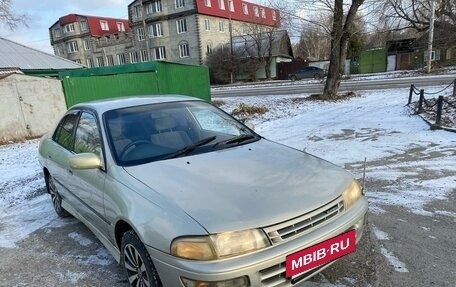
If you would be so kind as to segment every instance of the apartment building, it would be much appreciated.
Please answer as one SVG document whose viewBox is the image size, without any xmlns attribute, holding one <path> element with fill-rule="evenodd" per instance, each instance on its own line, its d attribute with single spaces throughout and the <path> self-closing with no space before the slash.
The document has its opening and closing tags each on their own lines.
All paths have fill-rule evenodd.
<svg viewBox="0 0 456 287">
<path fill-rule="evenodd" d="M 70 14 L 62 17 L 49 28 L 51 42 L 55 55 L 65 58 L 89 67 L 99 67 L 130 63 L 135 57 L 136 53 L 136 49 L 134 45 L 134 40 L 129 23 L 127 19 L 122 19 L 74 14 Z"/>
<path fill-rule="evenodd" d="M 278 10 L 241 0 L 134 0 L 128 7 L 129 20 L 104 17 L 70 14 L 62 17 L 49 28 L 51 43 L 56 55 L 90 67 L 98 67 L 159 60 L 163 60 L 180 63 L 199 65 L 203 64 L 206 57 L 216 47 L 230 42 L 231 37 L 247 34 L 264 32 L 265 30 L 279 27 L 280 23 Z"/>
<path fill-rule="evenodd" d="M 206 57 L 216 47 L 230 42 L 230 37 L 254 32 L 261 33 L 268 29 L 280 27 L 280 19 L 278 10 L 241 0 L 135 0 L 128 6 L 129 14 L 129 19 L 134 37 L 135 46 L 138 57 L 148 57 L 152 60 L 164 60 L 181 63 L 198 65 L 203 64 Z"/>
</svg>

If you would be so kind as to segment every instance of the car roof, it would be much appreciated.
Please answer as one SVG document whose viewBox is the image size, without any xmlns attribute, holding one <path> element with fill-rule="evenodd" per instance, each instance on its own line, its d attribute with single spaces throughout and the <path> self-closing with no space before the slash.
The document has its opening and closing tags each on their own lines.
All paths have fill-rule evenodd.
<svg viewBox="0 0 456 287">
<path fill-rule="evenodd" d="M 91 101 L 77 104 L 71 107 L 70 110 L 74 109 L 78 109 L 85 108 L 91 109 L 101 114 L 107 111 L 122 108 L 141 105 L 154 104 L 175 102 L 182 101 L 204 101 L 202 99 L 187 96 L 179 95 L 139 95 L 137 96 L 119 97 L 107 99 Z"/>
</svg>

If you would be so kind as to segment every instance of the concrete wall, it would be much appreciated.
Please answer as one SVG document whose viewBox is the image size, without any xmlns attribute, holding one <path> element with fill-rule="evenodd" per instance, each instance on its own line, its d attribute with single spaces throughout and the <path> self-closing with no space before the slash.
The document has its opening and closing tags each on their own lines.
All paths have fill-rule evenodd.
<svg viewBox="0 0 456 287">
<path fill-rule="evenodd" d="M 17 74 L 14 74 L 0 80 L 0 143 L 22 140 L 29 138 L 38 137 L 52 129 L 58 119 L 66 110 L 64 96 L 60 80 L 29 76 Z"/>
</svg>

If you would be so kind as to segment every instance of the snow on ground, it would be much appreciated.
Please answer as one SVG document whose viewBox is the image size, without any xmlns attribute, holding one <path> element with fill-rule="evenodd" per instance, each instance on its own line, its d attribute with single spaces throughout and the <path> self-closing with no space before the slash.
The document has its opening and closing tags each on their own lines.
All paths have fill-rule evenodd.
<svg viewBox="0 0 456 287">
<path fill-rule="evenodd" d="M 367 186 L 367 194 L 371 203 L 370 210 L 377 213 L 384 212 L 381 205 L 398 205 L 406 207 L 416 214 L 432 215 L 432 212 L 423 209 L 426 204 L 437 199 L 445 199 L 447 195 L 456 185 L 456 134 L 444 131 L 431 131 L 426 123 L 419 117 L 410 115 L 406 106 L 409 89 L 391 89 L 387 90 L 360 92 L 359 96 L 345 101 L 335 102 L 307 101 L 304 95 L 281 97 L 275 96 L 224 98 L 221 108 L 230 112 L 241 103 L 266 107 L 270 110 L 266 114 L 250 119 L 256 126 L 256 131 L 267 138 L 313 154 L 347 168 L 359 178 L 362 178 L 363 164 L 365 157 L 367 161 L 367 184 L 371 181 L 383 181 L 391 184 L 389 190 Z M 439 89 L 439 85 L 430 89 Z"/>
<path fill-rule="evenodd" d="M 268 138 L 310 153 L 328 160 L 348 169 L 358 178 L 362 178 L 363 162 L 367 157 L 367 194 L 370 204 L 370 211 L 378 213 L 386 212 L 383 207 L 387 205 L 400 205 L 415 213 L 430 216 L 435 214 L 456 218 L 456 214 L 444 210 L 426 211 L 426 204 L 437 199 L 445 199 L 456 185 L 456 134 L 444 131 L 431 131 L 426 123 L 419 117 L 410 115 L 405 105 L 408 97 L 408 89 L 392 89 L 388 90 L 361 92 L 358 97 L 338 102 L 319 102 L 306 100 L 307 95 L 224 98 L 221 108 L 230 112 L 241 103 L 266 106 L 269 110 L 266 114 L 250 119 L 256 126 L 257 132 Z M 44 182 L 37 156 L 38 140 L 0 147 L 0 247 L 14 248 L 18 242 L 40 228 L 47 229 L 72 223 L 58 218 L 53 211 L 49 195 L 45 194 Z M 82 265 L 109 265 L 114 261 L 105 248 L 98 248 L 96 253 L 88 257 L 75 257 Z M 382 247 L 381 252 L 398 272 L 406 272 L 407 268 L 389 251 Z M 91 245 L 91 241 L 80 234 L 75 232 L 67 235 L 79 244 L 84 246 Z M 63 281 L 77 282 L 84 274 L 70 273 L 60 275 Z M 388 234 L 374 228 L 374 234 L 381 240 L 388 240 Z"/>
<path fill-rule="evenodd" d="M 393 267 L 395 271 L 403 273 L 409 272 L 404 263 L 399 260 L 393 253 L 382 246 L 381 245 L 380 250 L 381 252 L 389 262 L 392 267 Z"/>
</svg>

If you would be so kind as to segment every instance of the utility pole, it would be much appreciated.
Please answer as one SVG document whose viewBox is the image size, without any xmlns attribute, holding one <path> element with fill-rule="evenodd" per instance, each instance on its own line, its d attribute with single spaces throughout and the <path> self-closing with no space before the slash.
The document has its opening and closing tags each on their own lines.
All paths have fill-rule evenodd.
<svg viewBox="0 0 456 287">
<path fill-rule="evenodd" d="M 435 12 L 435 0 L 431 0 L 431 14 L 429 31 L 428 50 L 428 56 L 427 73 L 429 73 L 431 72 L 432 62 L 432 55 L 434 30 Z"/>
</svg>

